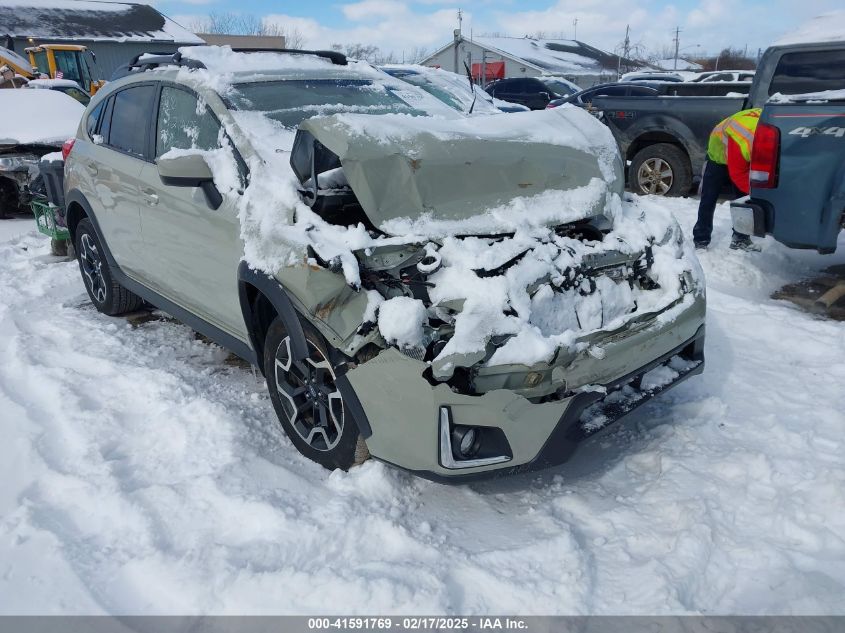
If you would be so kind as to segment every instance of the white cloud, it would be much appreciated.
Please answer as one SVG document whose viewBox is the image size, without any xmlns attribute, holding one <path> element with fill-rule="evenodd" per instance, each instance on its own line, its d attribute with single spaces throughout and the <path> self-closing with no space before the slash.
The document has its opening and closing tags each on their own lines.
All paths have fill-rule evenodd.
<svg viewBox="0 0 845 633">
<path fill-rule="evenodd" d="M 392 17 L 409 13 L 406 4 L 392 0 L 363 0 L 363 1 L 351 4 L 342 5 L 341 10 L 347 19 L 354 21 L 360 21 L 376 17 Z"/>
<path fill-rule="evenodd" d="M 572 37 L 574 29 L 573 22 L 577 17 L 577 39 L 610 52 L 623 41 L 626 26 L 630 26 L 632 43 L 639 43 L 652 50 L 671 47 L 675 26 L 681 27 L 681 47 L 687 54 L 714 53 L 727 46 L 748 47 L 750 53 L 766 46 L 813 15 L 838 8 L 842 0 L 718 0 L 697 0 L 690 8 L 681 8 L 676 0 L 653 0 L 635 5 L 628 0 L 558 0 L 539 10 L 521 10 L 517 0 L 475 0 L 473 12 L 464 10 L 463 28 L 466 35 L 494 32 L 516 36 L 542 32 Z M 395 0 L 362 0 L 333 6 L 334 15 L 305 15 L 271 14 L 264 18 L 287 28 L 296 28 L 304 35 L 307 47 L 327 48 L 332 44 L 362 43 L 376 45 L 384 52 L 394 51 L 398 55 L 415 47 L 437 48 L 447 43 L 457 25 L 457 7 L 468 5 L 464 0 L 416 0 L 412 3 Z M 181 24 L 191 24 L 198 16 L 173 16 Z M 336 23 L 339 16 L 342 26 L 328 27 L 326 23 Z"/>
</svg>

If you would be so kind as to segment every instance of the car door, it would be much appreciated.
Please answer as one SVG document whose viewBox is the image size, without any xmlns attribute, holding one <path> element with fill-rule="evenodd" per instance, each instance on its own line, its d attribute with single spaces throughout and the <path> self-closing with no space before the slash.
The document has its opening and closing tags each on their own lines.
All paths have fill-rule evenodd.
<svg viewBox="0 0 845 633">
<path fill-rule="evenodd" d="M 91 129 L 91 141 L 74 154 L 91 179 L 91 193 L 88 200 L 107 246 L 121 269 L 128 275 L 137 279 L 143 279 L 144 248 L 141 233 L 139 199 L 141 186 L 140 175 L 147 159 L 147 135 L 156 88 L 151 84 L 141 84 L 128 87 L 115 93 L 104 103 L 102 114 L 96 126 Z"/>
<path fill-rule="evenodd" d="M 239 301 L 237 269 L 244 252 L 235 202 L 231 196 L 224 196 L 223 204 L 215 210 L 210 207 L 202 190 L 195 187 L 168 186 L 162 183 L 155 164 L 151 162 L 144 167 L 141 209 L 141 222 L 147 257 L 146 268 L 150 273 L 150 281 L 157 292 L 221 330 L 244 341 L 248 340 Z M 233 160 L 236 155 L 216 118 L 208 107 L 200 102 L 195 93 L 181 86 L 162 84 L 155 108 L 155 133 L 154 156 L 158 158 L 172 149 L 222 150 L 232 152 Z M 241 172 L 245 178 L 245 168 L 240 167 Z"/>
</svg>

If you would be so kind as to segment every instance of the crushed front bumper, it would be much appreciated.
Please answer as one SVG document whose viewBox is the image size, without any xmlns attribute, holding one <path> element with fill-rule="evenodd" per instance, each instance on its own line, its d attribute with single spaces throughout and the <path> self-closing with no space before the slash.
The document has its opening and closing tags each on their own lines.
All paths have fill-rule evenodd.
<svg viewBox="0 0 845 633">
<path fill-rule="evenodd" d="M 477 396 L 458 393 L 445 384 L 432 384 L 422 376 L 426 365 L 390 347 L 375 358 L 349 371 L 345 376 L 357 396 L 355 416 L 366 431 L 366 442 L 372 456 L 429 479 L 444 482 L 461 482 L 546 468 L 563 463 L 572 455 L 579 442 L 598 430 L 618 421 L 638 406 L 690 376 L 703 371 L 705 298 L 690 294 L 688 303 L 671 315 L 659 315 L 650 325 L 602 345 L 602 359 L 587 354 L 577 359 L 569 369 L 572 375 L 595 378 L 588 386 L 553 399 L 528 399 L 507 389 L 497 389 Z M 455 468 L 454 462 L 442 454 L 444 410 L 448 411 L 449 421 L 460 426 L 490 428 L 506 439 L 508 458 L 475 466 Z M 656 382 L 650 379 L 647 389 L 640 389 L 639 380 L 662 365 L 664 380 Z"/>
</svg>

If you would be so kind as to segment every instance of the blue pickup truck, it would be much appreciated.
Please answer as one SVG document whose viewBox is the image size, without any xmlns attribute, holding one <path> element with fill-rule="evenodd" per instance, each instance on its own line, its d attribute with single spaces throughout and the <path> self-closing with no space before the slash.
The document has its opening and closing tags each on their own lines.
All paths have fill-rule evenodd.
<svg viewBox="0 0 845 633">
<path fill-rule="evenodd" d="M 814 249 L 822 253 L 834 253 L 840 231 L 845 228 L 845 40 L 836 42 L 791 44 L 769 48 L 763 56 L 757 75 L 756 103 L 764 106 L 755 136 L 752 150 L 750 195 L 745 199 L 732 203 L 732 216 L 735 230 L 759 236 L 770 234 L 777 240 L 793 248 Z M 755 100 L 755 89 L 750 96 Z"/>
</svg>

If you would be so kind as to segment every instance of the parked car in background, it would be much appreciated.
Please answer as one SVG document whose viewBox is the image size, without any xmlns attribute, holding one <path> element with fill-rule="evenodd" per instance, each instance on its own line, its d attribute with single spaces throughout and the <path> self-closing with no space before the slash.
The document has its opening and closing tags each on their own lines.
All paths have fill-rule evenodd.
<svg viewBox="0 0 845 633">
<path fill-rule="evenodd" d="M 655 82 L 680 82 L 684 81 L 683 77 L 679 74 L 668 72 L 635 72 L 623 74 L 620 78 L 620 82 L 638 82 L 642 81 Z"/>
<path fill-rule="evenodd" d="M 841 66 L 826 67 L 825 56 L 810 57 L 808 62 L 779 67 L 781 57 L 790 51 L 781 48 L 778 53 L 765 54 L 752 82 L 694 82 L 662 84 L 660 96 L 641 98 L 617 97 L 597 97 L 592 105 L 604 113 L 603 119 L 617 140 L 623 157 L 629 164 L 627 176 L 629 189 L 638 193 L 677 196 L 688 194 L 704 165 L 709 137 L 714 126 L 724 118 L 747 107 L 761 107 L 785 84 L 793 91 L 802 84 L 811 91 L 820 84 L 812 79 L 818 74 L 834 78 L 825 85 L 835 85 L 843 70 Z M 795 56 L 802 49 L 796 47 Z M 800 114 L 801 108 L 794 108 Z"/>
<path fill-rule="evenodd" d="M 61 92 L 73 98 L 86 107 L 90 100 L 90 95 L 84 91 L 76 81 L 63 79 L 33 79 L 28 82 L 26 87 L 32 89 L 46 89 Z"/>
<path fill-rule="evenodd" d="M 567 103 L 581 107 L 590 108 L 595 97 L 608 96 L 626 97 L 633 96 L 654 96 L 660 93 L 658 89 L 650 86 L 638 85 L 634 82 L 627 82 L 625 83 L 611 83 L 595 86 L 578 92 L 565 98 L 552 100 L 547 106 L 547 108 L 553 108 Z"/>
<path fill-rule="evenodd" d="M 750 196 L 731 205 L 734 227 L 748 234 L 760 236 L 770 234 L 778 241 L 792 248 L 813 249 L 821 253 L 834 253 L 840 233 L 845 227 L 845 40 L 828 42 L 795 42 L 772 47 L 761 57 L 759 77 L 771 77 L 770 81 L 760 83 L 752 94 L 757 100 L 755 104 L 765 101 L 753 142 L 750 170 Z M 840 24 L 845 26 L 845 12 L 840 12 Z"/>
<path fill-rule="evenodd" d="M 751 70 L 728 70 L 724 71 L 706 71 L 699 74 L 688 81 L 692 82 L 750 82 L 754 79 L 755 71 Z"/>
<path fill-rule="evenodd" d="M 389 75 L 422 89 L 452 108 L 465 114 L 497 114 L 503 112 L 497 106 L 493 97 L 470 82 L 468 77 L 437 68 L 426 67 L 419 65 L 404 65 L 392 64 L 378 67 Z"/>
<path fill-rule="evenodd" d="M 49 90 L 33 90 L 23 88 L 0 90 L 0 111 L 3 115 L 0 119 L 0 217 L 28 211 L 33 190 L 39 188 L 39 162 L 42 156 L 59 151 L 64 141 L 74 135 L 85 108 L 78 101 L 59 91 Z"/>
<path fill-rule="evenodd" d="M 534 110 L 544 109 L 553 100 L 564 98 L 574 93 L 571 82 L 564 82 L 552 77 L 538 76 L 540 77 L 510 78 L 497 80 L 488 85 L 485 89 L 491 96 L 501 100 L 522 105 Z"/>
<path fill-rule="evenodd" d="M 703 280 L 680 228 L 668 212 L 621 208 L 622 166 L 611 137 L 600 123 L 574 107 L 525 116 L 467 117 L 415 87 L 339 55 L 241 54 L 215 47 L 192 47 L 154 72 L 138 72 L 106 85 L 94 98 L 65 154 L 66 224 L 76 244 L 81 278 L 95 308 L 111 316 L 134 310 L 147 300 L 262 369 L 282 428 L 300 453 L 328 468 L 349 468 L 370 456 L 438 481 L 457 481 L 549 467 L 569 459 L 578 443 L 666 389 L 703 370 L 705 302 Z"/>
</svg>

